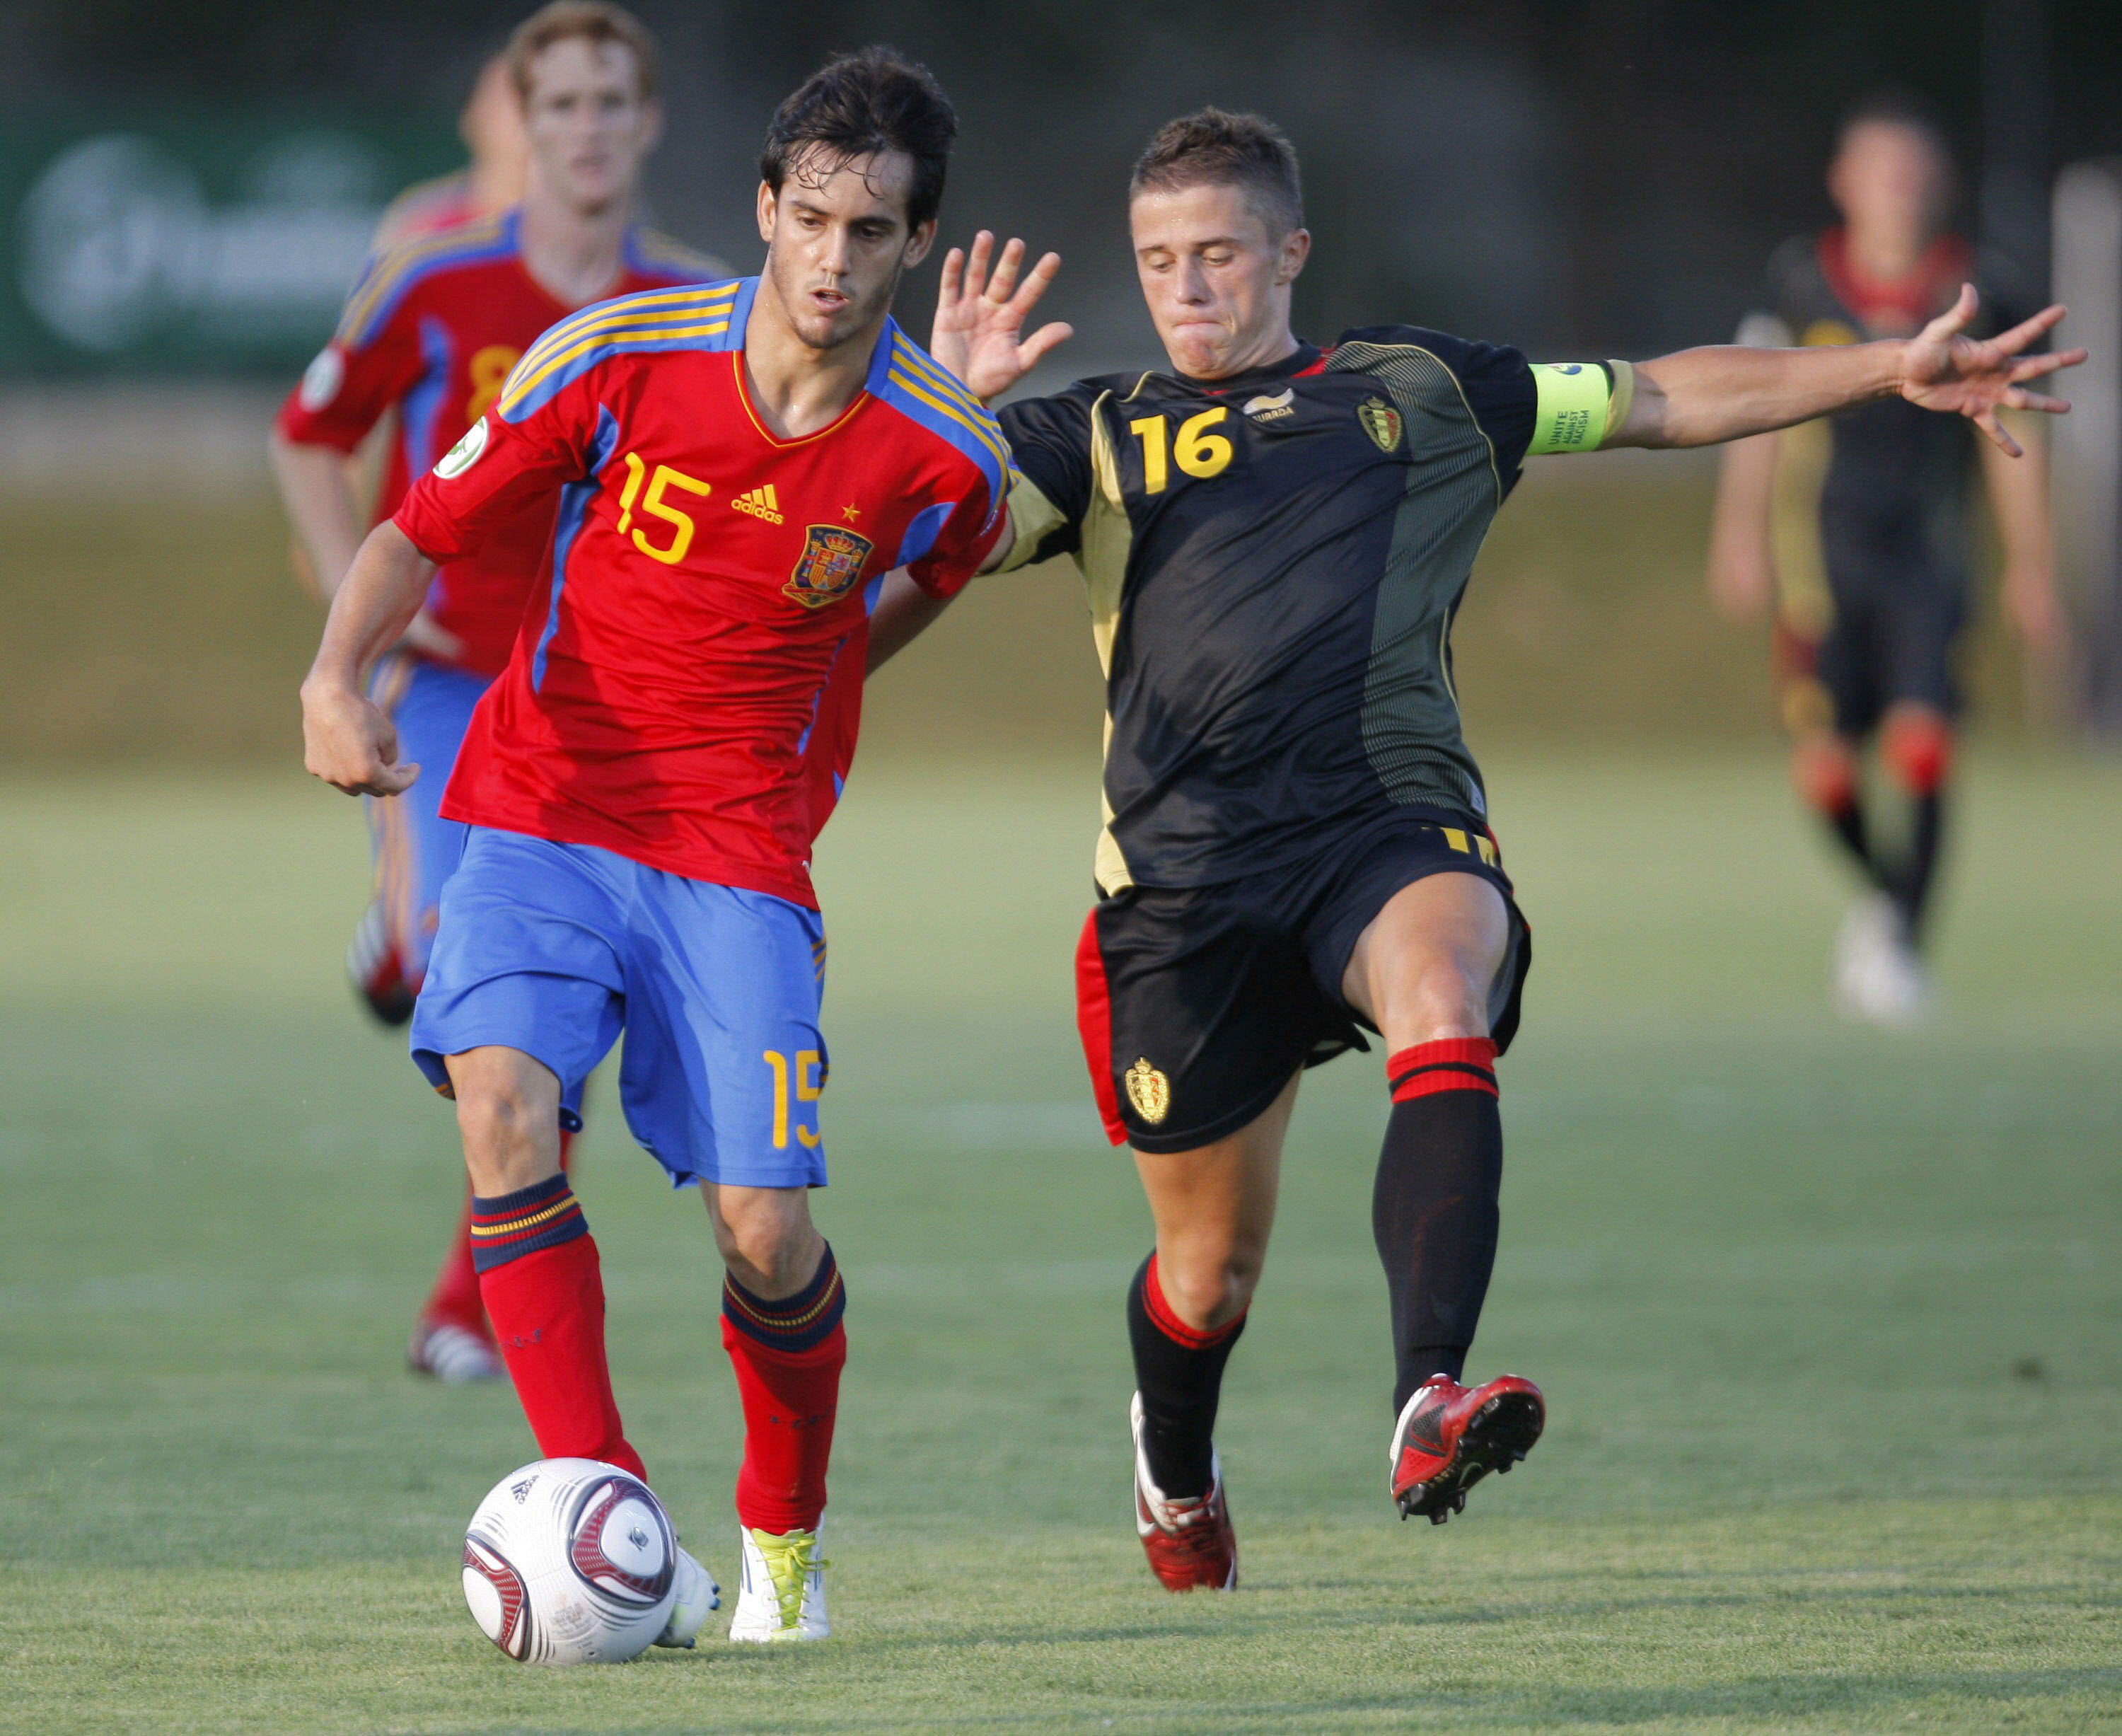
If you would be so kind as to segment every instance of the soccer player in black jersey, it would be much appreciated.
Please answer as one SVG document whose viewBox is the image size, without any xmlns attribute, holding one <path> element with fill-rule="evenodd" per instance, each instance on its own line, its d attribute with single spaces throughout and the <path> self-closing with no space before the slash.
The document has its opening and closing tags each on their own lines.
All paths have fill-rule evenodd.
<svg viewBox="0 0 2122 1736">
<path fill-rule="evenodd" d="M 1266 121 L 1209 110 L 1167 124 L 1135 166 L 1129 211 L 1138 271 L 1170 368 L 1095 378 L 1000 412 L 1019 473 L 998 568 L 1068 553 L 1088 582 L 1093 632 L 1108 677 L 1108 744 L 1095 905 L 1078 950 L 1079 1017 L 1094 1085 L 1110 1138 L 1132 1146 L 1155 1224 L 1157 1245 L 1129 1287 L 1138 1528 L 1157 1578 L 1172 1589 L 1236 1584 L 1236 1542 L 1212 1438 L 1221 1381 L 1264 1261 L 1283 1141 L 1302 1070 L 1381 1032 L 1392 1102 L 1374 1193 L 1373 1230 L 1387 1276 L 1396 1368 L 1389 1490 L 1402 1511 L 1442 1521 L 1479 1478 L 1521 1459 L 1545 1423 L 1539 1390 L 1518 1377 L 1460 1384 L 1496 1250 L 1502 1147 L 1494 1061 L 1515 1031 L 1530 943 L 1487 819 L 1488 796 L 1461 734 L 1448 635 L 1479 543 L 1527 456 L 1615 446 L 1690 446 L 1736 438 L 1893 395 L 1996 429 L 1998 408 L 2062 409 L 2022 385 L 2078 358 L 2018 353 L 2061 316 L 2052 308 L 1988 344 L 1967 339 L 1972 292 L 1913 339 L 1816 349 L 1698 349 L 1649 362 L 1531 366 L 1518 351 L 1402 325 L 1353 330 L 1323 349 L 1292 334 L 1289 295 L 1308 253 L 1294 152 Z M 1025 318 L 1059 264 L 1049 255 L 1021 280 L 1021 247 L 946 260 L 932 351 L 984 398 L 1006 390 L 1067 328 L 1022 336 Z M 917 631 L 932 609 L 897 580 L 880 597 L 871 641 L 878 662 Z"/>
<path fill-rule="evenodd" d="M 1713 594 L 1735 614 L 1755 614 L 1777 592 L 1775 661 L 1796 786 L 1853 859 L 1872 890 L 1853 907 L 1835 948 L 1836 996 L 1848 1014 L 1892 1025 L 1915 1022 L 1931 1004 L 1918 951 L 1937 861 L 1958 697 L 1951 657 L 1968 614 L 1967 475 L 1979 452 L 2003 547 L 2003 602 L 2036 654 L 2053 654 L 2059 639 L 2042 442 L 2022 424 L 2027 453 L 2019 462 L 1954 420 L 1929 415 L 1904 400 L 1886 400 L 1727 448 L 1709 559 Z M 2014 324 L 2027 303 L 2007 265 L 1944 231 L 1953 171 L 1941 133 L 1921 110 L 1891 96 L 1867 101 L 1846 119 L 1826 180 L 1842 225 L 1788 242 L 1771 260 L 1763 306 L 1741 326 L 1741 343 L 1836 346 L 1911 334 L 1951 305 L 1964 282 L 1975 281 L 1983 297 L 1970 332 L 1982 336 Z M 1876 737 L 1883 765 L 1909 804 L 1905 845 L 1886 849 L 1862 797 L 1860 752 Z"/>
</svg>

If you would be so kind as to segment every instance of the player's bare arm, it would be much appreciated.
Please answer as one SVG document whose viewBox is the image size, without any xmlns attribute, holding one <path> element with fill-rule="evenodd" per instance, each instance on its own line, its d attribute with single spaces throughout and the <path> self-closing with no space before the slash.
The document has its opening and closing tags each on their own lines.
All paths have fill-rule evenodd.
<svg viewBox="0 0 2122 1736">
<path fill-rule="evenodd" d="M 399 640 L 418 610 L 435 568 L 395 524 L 386 520 L 363 542 L 335 596 L 318 653 L 301 687 L 306 769 L 347 794 L 394 795 L 412 786 L 419 766 L 397 763 L 397 739 L 390 721 L 363 691 L 363 679 L 378 656 Z"/>
<path fill-rule="evenodd" d="M 886 574 L 870 617 L 864 674 L 873 674 L 940 617 L 955 598 L 936 598 L 923 591 L 903 568 Z"/>
<path fill-rule="evenodd" d="M 1979 306 L 1972 284 L 1965 286 L 1956 304 L 1913 339 L 1782 351 L 1727 344 L 1682 351 L 1634 367 L 1631 400 L 1604 445 L 1665 448 L 1713 444 L 1771 432 L 1877 399 L 1900 396 L 1928 410 L 1965 416 L 2003 452 L 2017 457 L 2022 449 L 1998 419 L 2001 411 L 2064 414 L 2068 402 L 2028 388 L 2027 383 L 2085 360 L 2083 349 L 2030 355 L 2023 353 L 2065 316 L 2063 306 L 2053 305 L 1993 339 L 1978 340 L 1965 335 Z"/>
<path fill-rule="evenodd" d="M 2002 546 L 2001 597 L 2006 611 L 2031 649 L 2040 657 L 2054 657 L 2064 648 L 2067 628 L 2055 587 L 2053 527 L 2049 502 L 2050 470 L 2046 442 L 2028 417 L 2012 417 L 2006 424 L 2024 452 L 2017 462 L 1994 445 L 1985 443 L 1979 449 L 1982 469 Z"/>
<path fill-rule="evenodd" d="M 1713 601 L 1727 613 L 1741 620 L 1759 615 L 1769 601 L 1775 582 L 1770 527 L 1778 436 L 1774 433 L 1752 436 L 1727 443 L 1723 452 L 1713 512 L 1708 564 L 1708 587 Z"/>
<path fill-rule="evenodd" d="M 363 533 L 348 461 L 336 448 L 292 442 L 276 430 L 269 438 L 269 460 L 285 508 L 310 560 L 305 577 L 328 605 L 360 548 Z"/>
<path fill-rule="evenodd" d="M 951 249 L 943 263 L 929 351 L 988 405 L 1021 379 L 1047 354 L 1074 335 L 1068 322 L 1049 322 L 1026 336 L 1023 332 L 1029 316 L 1059 273 L 1062 261 L 1057 253 L 1045 253 L 1027 273 L 1022 268 L 1027 249 L 1021 239 L 1012 236 L 996 256 L 992 232 L 979 231 L 970 250 Z M 1002 536 L 980 570 L 992 573 L 1005 562 L 1015 540 L 1013 526 Z M 926 626 L 932 614 L 901 636 L 895 650 Z M 910 600 L 899 599 L 902 607 L 912 608 Z"/>
</svg>

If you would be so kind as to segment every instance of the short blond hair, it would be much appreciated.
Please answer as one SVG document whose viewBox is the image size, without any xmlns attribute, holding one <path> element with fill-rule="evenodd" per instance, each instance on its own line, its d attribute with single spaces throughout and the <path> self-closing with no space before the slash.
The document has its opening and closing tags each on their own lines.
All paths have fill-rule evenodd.
<svg viewBox="0 0 2122 1736">
<path fill-rule="evenodd" d="M 633 14 L 606 0 L 552 0 L 515 28 L 504 54 L 518 99 L 527 104 L 530 97 L 532 64 L 539 54 L 563 40 L 582 40 L 594 45 L 616 44 L 630 50 L 635 63 L 638 96 L 647 101 L 657 94 L 657 46 L 653 35 Z"/>
</svg>

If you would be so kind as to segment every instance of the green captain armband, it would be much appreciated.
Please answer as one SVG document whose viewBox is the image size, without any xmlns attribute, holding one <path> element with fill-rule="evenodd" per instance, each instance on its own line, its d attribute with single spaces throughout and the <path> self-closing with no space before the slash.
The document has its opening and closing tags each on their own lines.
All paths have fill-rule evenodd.
<svg viewBox="0 0 2122 1736">
<path fill-rule="evenodd" d="M 1536 404 L 1534 428 L 1527 456 L 1596 451 L 1625 416 L 1633 395 L 1633 371 L 1626 363 L 1532 364 L 1531 370 L 1535 384 Z"/>
</svg>

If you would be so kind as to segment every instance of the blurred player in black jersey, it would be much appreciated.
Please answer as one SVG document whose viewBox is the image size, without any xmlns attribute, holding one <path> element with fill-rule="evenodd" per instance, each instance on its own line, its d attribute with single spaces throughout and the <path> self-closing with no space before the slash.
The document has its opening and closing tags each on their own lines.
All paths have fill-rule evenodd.
<svg viewBox="0 0 2122 1736">
<path fill-rule="evenodd" d="M 1921 1019 L 1933 999 L 1919 951 L 1937 864 L 1959 695 L 1952 664 L 1969 611 L 1969 475 L 1979 453 L 2003 547 L 2003 602 L 2036 657 L 2053 657 L 2059 641 L 2043 442 L 2022 418 L 2012 419 L 2023 458 L 1902 400 L 1887 400 L 1730 447 L 1724 456 L 1710 555 L 1712 594 L 1733 613 L 1754 615 L 1776 593 L 1775 662 L 1797 788 L 1854 859 L 1868 888 L 1845 920 L 1835 951 L 1836 999 L 1850 1016 L 1900 1026 Z M 1982 296 L 1970 334 L 1984 336 L 2016 324 L 2032 306 L 2009 267 L 1944 230 L 1954 176 L 1942 133 L 1919 108 L 1891 96 L 1862 104 L 1845 120 L 1826 181 L 1842 226 L 1788 242 L 1771 260 L 1764 305 L 1741 325 L 1740 342 L 1768 346 L 1839 345 L 1911 335 L 1946 309 L 1970 280 Z M 1860 756 L 1876 738 L 1882 767 L 1905 795 L 1909 816 L 1896 848 L 1885 844 L 1863 798 Z"/>
<path fill-rule="evenodd" d="M 1488 796 L 1461 732 L 1448 634 L 1480 541 L 1528 455 L 1728 441 L 1893 395 L 1993 426 L 1998 407 L 2060 408 L 2019 385 L 2072 358 L 2017 355 L 2061 316 L 2054 308 L 1988 344 L 1967 340 L 1972 292 L 1914 340 L 1815 349 L 1699 349 L 1653 361 L 1532 365 L 1517 351 L 1398 325 L 1353 330 L 1321 348 L 1292 334 L 1290 291 L 1308 255 L 1294 152 L 1269 123 L 1211 110 L 1167 124 L 1135 166 L 1129 213 L 1138 272 L 1170 369 L 1102 377 L 1000 413 L 1017 470 L 995 568 L 1068 553 L 1083 572 L 1108 686 L 1105 820 L 1094 865 L 1098 897 L 1078 950 L 1079 1024 L 1109 1135 L 1132 1146 L 1156 1226 L 1156 1247 L 1129 1289 L 1138 1529 L 1157 1578 L 1173 1589 L 1236 1584 L 1236 1542 L 1212 1436 L 1222 1378 L 1264 1261 L 1283 1142 L 1302 1069 L 1382 1033 L 1391 1107 L 1373 1196 L 1373 1232 L 1388 1280 L 1396 1373 L 1388 1488 L 1401 1511 L 1442 1520 L 1481 1476 L 1521 1459 L 1545 1425 L 1539 1390 L 1517 1376 L 1460 1384 L 1495 1254 L 1502 1146 L 1494 1060 L 1515 1030 L 1531 946 L 1488 821 Z M 1056 325 L 1023 339 L 1023 321 L 1059 265 L 1050 254 L 1020 282 L 1022 247 L 946 260 L 932 350 L 983 398 L 993 398 L 1068 333 Z M 907 640 L 938 607 L 895 576 L 872 621 L 872 665 Z"/>
</svg>

